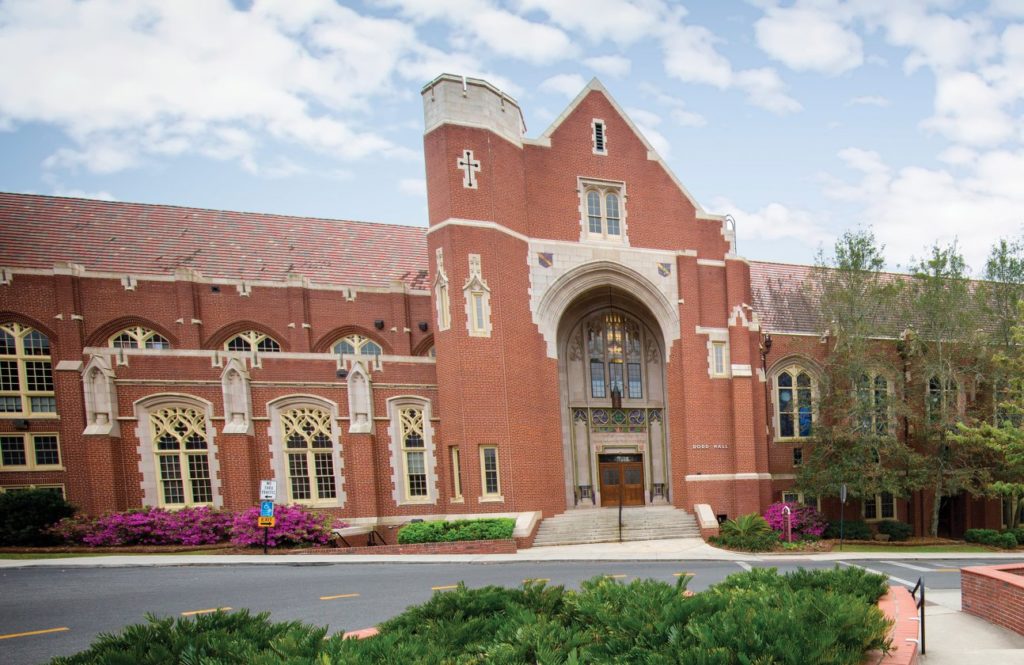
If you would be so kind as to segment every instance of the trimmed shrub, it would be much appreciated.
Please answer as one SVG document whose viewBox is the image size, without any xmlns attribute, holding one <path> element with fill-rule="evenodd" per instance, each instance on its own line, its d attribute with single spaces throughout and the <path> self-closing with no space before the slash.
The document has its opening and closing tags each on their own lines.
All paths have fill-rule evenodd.
<svg viewBox="0 0 1024 665">
<path fill-rule="evenodd" d="M 483 518 L 485 519 L 461 520 L 450 522 L 444 520 L 413 523 L 403 526 L 398 533 L 397 540 L 398 544 L 413 544 L 420 543 L 510 539 L 513 534 L 515 523 L 514 518 Z"/>
<path fill-rule="evenodd" d="M 1019 545 L 1024 544 L 1024 527 L 1018 527 L 1014 528 L 1005 530 L 1005 533 L 1012 533 L 1015 537 Z"/>
<path fill-rule="evenodd" d="M 603 577 L 582 582 L 579 592 L 533 583 L 512 590 L 494 586 L 467 590 L 461 583 L 455 590 L 439 594 L 379 626 L 381 634 L 366 640 L 344 640 L 337 634 L 324 640 L 324 630 L 297 623 L 270 624 L 266 614 L 214 614 L 188 619 L 149 619 L 149 625 L 128 627 L 119 635 L 102 635 L 88 651 L 52 661 L 53 665 L 199 663 L 282 665 L 289 663 L 341 663 L 360 665 L 400 663 L 517 665 L 523 663 L 644 663 L 653 664 L 691 663 L 704 665 L 769 664 L 858 665 L 868 650 L 892 648 L 887 636 L 888 622 L 874 603 L 885 588 L 885 578 L 856 569 L 804 572 L 782 576 L 770 568 L 734 575 L 703 593 L 688 594 L 684 577 L 675 586 L 654 580 L 636 580 L 626 585 Z"/>
<path fill-rule="evenodd" d="M 913 534 L 913 527 L 909 524 L 903 522 L 892 520 L 879 521 L 876 526 L 878 533 L 890 535 L 890 541 L 905 541 Z"/>
<path fill-rule="evenodd" d="M 332 524 L 332 518 L 313 513 L 298 505 L 276 506 L 274 515 L 276 520 L 275 526 L 269 529 L 269 534 L 265 534 L 266 529 L 257 526 L 260 509 L 256 507 L 237 513 L 234 517 L 231 529 L 231 541 L 233 545 L 245 547 L 256 546 L 262 547 L 266 536 L 268 547 L 323 545 L 327 544 L 331 537 L 331 529 L 346 526 L 340 522 Z"/>
<path fill-rule="evenodd" d="M 843 537 L 848 540 L 871 540 L 873 536 L 871 529 L 864 521 L 858 520 L 846 520 L 843 526 Z M 829 525 L 825 532 L 825 538 L 840 539 L 840 520 L 829 521 Z"/>
<path fill-rule="evenodd" d="M 79 516 L 63 520 L 50 531 L 68 543 L 99 547 L 133 546 L 138 545 L 200 545 L 221 543 L 227 540 L 234 515 L 228 512 L 216 511 L 208 507 L 200 506 L 171 511 L 156 507 L 141 510 L 107 514 L 98 518 Z"/>
<path fill-rule="evenodd" d="M 757 513 L 752 513 L 722 522 L 720 529 L 720 535 L 709 538 L 710 543 L 734 549 L 756 552 L 772 550 L 779 544 L 778 535 L 772 531 L 765 519 Z"/>
<path fill-rule="evenodd" d="M 829 524 L 822 514 L 813 507 L 793 502 L 775 502 L 764 512 L 764 517 L 771 529 L 780 534 L 780 538 L 784 538 L 785 530 L 785 518 L 784 509 L 788 506 L 791 512 L 790 517 L 792 535 L 795 540 L 801 540 L 811 538 L 821 538 Z"/>
<path fill-rule="evenodd" d="M 43 489 L 14 491 L 0 494 L 0 545 L 15 546 L 42 546 L 54 544 L 60 539 L 50 532 L 49 528 L 61 520 L 74 514 L 75 508 L 57 493 Z"/>
<path fill-rule="evenodd" d="M 966 542 L 976 543 L 988 546 L 1006 549 L 1015 549 L 1019 543 L 1014 533 L 1010 531 L 1001 533 L 993 529 L 970 529 L 965 532 L 964 537 Z"/>
</svg>

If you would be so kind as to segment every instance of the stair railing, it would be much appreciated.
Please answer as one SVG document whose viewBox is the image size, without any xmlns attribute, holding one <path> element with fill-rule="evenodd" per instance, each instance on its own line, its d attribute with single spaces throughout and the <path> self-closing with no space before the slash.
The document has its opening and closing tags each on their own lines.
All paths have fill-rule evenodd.
<svg viewBox="0 0 1024 665">
<path fill-rule="evenodd" d="M 618 540 L 621 544 L 622 541 L 623 516 L 623 500 L 622 495 L 623 493 L 620 485 L 618 500 Z"/>
</svg>

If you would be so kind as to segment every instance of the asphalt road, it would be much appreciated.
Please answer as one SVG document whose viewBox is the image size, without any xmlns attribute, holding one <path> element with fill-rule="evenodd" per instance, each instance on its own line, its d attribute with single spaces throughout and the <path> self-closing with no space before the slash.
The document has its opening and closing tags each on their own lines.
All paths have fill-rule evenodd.
<svg viewBox="0 0 1024 665">
<path fill-rule="evenodd" d="M 331 632 L 370 627 L 462 581 L 472 588 L 492 584 L 515 586 L 532 577 L 572 587 L 593 576 L 610 575 L 627 582 L 638 577 L 673 581 L 681 574 L 692 574 L 688 587 L 698 592 L 751 565 L 791 570 L 798 567 L 829 568 L 833 563 L 802 562 L 763 564 L 711 561 L 683 562 L 551 562 L 476 564 L 364 564 L 195 566 L 103 568 L 20 568 L 0 570 L 0 664 L 9 665 L 40 663 L 59 655 L 69 655 L 86 648 L 100 632 L 115 632 L 129 624 L 143 622 L 146 612 L 168 617 L 220 608 L 269 611 L 274 620 L 300 620 L 328 626 Z M 986 564 L 969 558 L 941 560 L 859 561 L 855 564 L 889 575 L 892 584 L 912 583 L 922 576 L 928 589 L 959 589 L 959 567 Z"/>
</svg>

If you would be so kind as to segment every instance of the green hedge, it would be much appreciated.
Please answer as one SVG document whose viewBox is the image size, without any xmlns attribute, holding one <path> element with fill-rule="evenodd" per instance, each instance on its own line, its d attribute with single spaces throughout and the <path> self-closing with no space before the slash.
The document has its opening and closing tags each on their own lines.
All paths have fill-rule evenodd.
<svg viewBox="0 0 1024 665">
<path fill-rule="evenodd" d="M 903 522 L 892 520 L 884 520 L 879 522 L 876 527 L 879 534 L 888 534 L 891 541 L 905 541 L 913 534 L 913 527 L 909 524 Z"/>
<path fill-rule="evenodd" d="M 463 584 L 380 625 L 380 635 L 365 640 L 343 640 L 337 635 L 324 640 L 325 630 L 296 622 L 270 624 L 267 614 L 212 614 L 189 619 L 149 619 L 149 624 L 128 627 L 119 635 L 102 635 L 87 652 L 52 661 L 52 665 L 161 665 L 165 663 L 216 663 L 220 665 L 279 665 L 305 663 L 464 665 L 639 663 L 654 665 L 858 665 L 867 651 L 892 647 L 887 637 L 889 623 L 875 603 L 886 588 L 885 577 L 850 568 L 780 575 L 772 568 L 733 575 L 709 590 L 687 597 L 684 577 L 675 585 L 643 579 L 627 584 L 599 577 L 582 583 L 579 592 L 532 583 L 513 590 L 494 586 L 468 590 Z"/>
<path fill-rule="evenodd" d="M 397 539 L 399 544 L 411 544 L 420 543 L 511 539 L 516 521 L 512 518 L 486 518 L 471 520 L 418 522 L 406 525 L 399 530 Z"/>
<path fill-rule="evenodd" d="M 1010 531 L 1001 533 L 993 529 L 970 529 L 965 532 L 964 538 L 966 542 L 977 543 L 984 545 L 1008 549 L 1015 549 L 1019 543 L 1014 533 Z"/>
<path fill-rule="evenodd" d="M 856 520 L 846 520 L 843 525 L 843 538 L 847 540 L 870 540 L 874 537 L 870 528 L 864 521 Z M 840 520 L 829 521 L 829 526 L 826 530 L 825 534 L 825 538 L 840 539 Z"/>
<path fill-rule="evenodd" d="M 0 494 L 0 545 L 9 546 L 44 546 L 60 543 L 60 538 L 49 532 L 49 528 L 64 518 L 71 517 L 76 509 L 57 493 L 44 489 L 12 491 Z"/>
</svg>

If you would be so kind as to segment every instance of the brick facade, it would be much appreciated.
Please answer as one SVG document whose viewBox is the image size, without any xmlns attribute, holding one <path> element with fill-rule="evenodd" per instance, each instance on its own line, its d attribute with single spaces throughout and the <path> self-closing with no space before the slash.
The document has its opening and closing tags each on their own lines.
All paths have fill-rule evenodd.
<svg viewBox="0 0 1024 665">
<path fill-rule="evenodd" d="M 715 514 L 732 516 L 762 509 L 793 484 L 792 444 L 771 441 L 769 379 L 778 363 L 794 357 L 811 365 L 825 353 L 810 320 L 787 300 L 771 300 L 768 282 L 800 282 L 807 268 L 750 262 L 736 255 L 732 225 L 698 205 L 599 83 L 593 81 L 541 137 L 527 139 L 517 103 L 484 82 L 445 75 L 424 87 L 427 228 L 409 227 L 0 193 L 0 217 L 14 242 L 0 250 L 0 324 L 13 322 L 41 331 L 50 339 L 57 415 L 0 413 L 0 435 L 59 433 L 63 467 L 49 470 L 0 469 L 0 486 L 62 485 L 71 501 L 93 514 L 160 502 L 146 411 L 153 402 L 183 402 L 207 414 L 215 504 L 236 510 L 254 504 L 260 479 L 278 478 L 281 502 L 288 500 L 276 404 L 305 402 L 330 411 L 337 499 L 316 505 L 357 523 L 452 514 L 540 512 L 547 516 L 604 502 L 601 461 L 627 454 L 643 464 L 641 503 L 710 504 Z M 621 414 L 641 421 L 597 423 L 620 412 L 610 394 L 598 398 L 571 346 L 582 322 L 605 311 L 619 313 L 644 329 L 642 396 L 625 395 Z M 394 406 L 412 400 L 426 406 L 426 497 L 409 501 Z M 604 238 L 589 233 L 586 190 L 595 185 L 619 195 L 618 234 L 603 217 Z M 135 325 L 154 331 L 168 342 L 170 349 L 111 349 L 111 337 Z M 245 330 L 275 339 L 281 351 L 231 351 L 225 343 Z M 382 355 L 338 355 L 332 346 L 348 334 L 372 340 Z M 484 444 L 498 447 L 497 487 L 487 488 L 479 456 Z M 451 326 L 439 326 L 438 256 L 443 258 Z M 924 524 L 927 502 L 899 502 L 898 517 Z M 346 378 L 358 365 L 370 380 L 368 396 L 352 395 Z M 966 506 L 968 526 L 990 525 L 999 512 Z M 594 119 L 604 121 L 606 154 L 593 151 Z M 763 369 L 759 347 L 764 331 L 777 340 Z M 106 389 L 111 395 L 109 423 L 95 413 Z M 715 343 L 726 349 L 721 375 L 713 371 Z M 459 451 L 461 494 L 455 492 L 453 449 Z M 477 331 L 474 292 L 485 302 Z M 232 388 L 226 384 L 229 364 L 238 375 Z M 365 414 L 368 427 L 352 427 Z"/>
<path fill-rule="evenodd" d="M 963 611 L 1007 628 L 1024 636 L 1024 566 L 1017 564 L 994 566 L 969 567 L 961 570 L 961 590 Z"/>
</svg>

